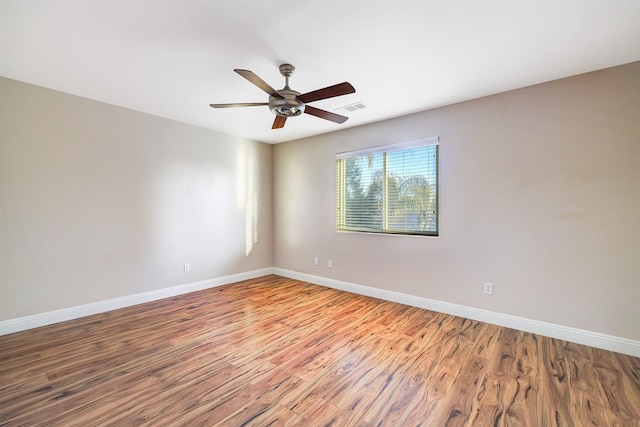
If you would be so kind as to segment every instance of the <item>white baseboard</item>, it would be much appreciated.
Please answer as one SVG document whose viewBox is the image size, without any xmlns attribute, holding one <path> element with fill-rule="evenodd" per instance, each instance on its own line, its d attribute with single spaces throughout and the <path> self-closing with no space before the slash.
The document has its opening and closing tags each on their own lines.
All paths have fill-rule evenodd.
<svg viewBox="0 0 640 427">
<path fill-rule="evenodd" d="M 93 303 L 17 318 L 4 321 L 0 321 L 0 336 L 74 319 L 139 304 L 205 289 L 224 285 L 235 282 L 273 274 L 273 267 L 272 267 L 195 282 L 170 287 Z"/>
<path fill-rule="evenodd" d="M 514 316 L 466 306 L 405 294 L 393 291 L 370 287 L 280 268 L 272 268 L 272 274 L 320 285 L 349 292 L 435 311 L 532 333 L 612 351 L 630 355 L 640 357 L 640 341 L 598 333 L 580 329 Z"/>
</svg>

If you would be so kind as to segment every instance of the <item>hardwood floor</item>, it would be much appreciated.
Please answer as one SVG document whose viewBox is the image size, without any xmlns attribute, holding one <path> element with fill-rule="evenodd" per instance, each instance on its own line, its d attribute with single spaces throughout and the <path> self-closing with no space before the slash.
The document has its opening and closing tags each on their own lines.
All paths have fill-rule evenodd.
<svg viewBox="0 0 640 427">
<path fill-rule="evenodd" d="M 640 359 L 478 322 L 357 295 L 274 276 L 269 276 L 0 337 L 0 425 L 16 426 L 177 425 L 200 426 L 324 426 L 625 426 L 640 426 Z"/>
</svg>

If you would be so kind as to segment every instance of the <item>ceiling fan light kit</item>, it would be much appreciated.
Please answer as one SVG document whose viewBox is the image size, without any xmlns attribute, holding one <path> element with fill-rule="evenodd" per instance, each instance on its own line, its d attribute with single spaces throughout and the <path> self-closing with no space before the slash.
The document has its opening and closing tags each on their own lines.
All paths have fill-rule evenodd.
<svg viewBox="0 0 640 427">
<path fill-rule="evenodd" d="M 209 104 L 213 108 L 223 108 L 257 106 L 266 105 L 276 116 L 271 129 L 283 128 L 287 118 L 298 116 L 305 113 L 340 124 L 345 122 L 348 117 L 310 106 L 305 104 L 314 101 L 355 93 L 353 86 L 347 82 L 338 84 L 303 94 L 289 88 L 289 79 L 295 70 L 294 66 L 290 64 L 280 64 L 279 69 L 281 74 L 285 79 L 285 85 L 283 89 L 277 91 L 250 70 L 235 69 L 234 71 L 261 89 L 269 95 L 269 103 L 243 103 L 221 104 Z"/>
</svg>

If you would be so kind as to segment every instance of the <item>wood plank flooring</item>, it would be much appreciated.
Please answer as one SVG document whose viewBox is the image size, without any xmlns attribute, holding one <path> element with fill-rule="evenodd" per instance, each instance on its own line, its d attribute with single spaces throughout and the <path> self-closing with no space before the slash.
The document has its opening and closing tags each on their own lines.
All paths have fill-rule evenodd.
<svg viewBox="0 0 640 427">
<path fill-rule="evenodd" d="M 640 359 L 509 329 L 317 286 L 276 276 L 269 276 L 0 337 L 0 425 L 5 426 L 246 426 L 545 426 L 640 426 Z"/>
</svg>

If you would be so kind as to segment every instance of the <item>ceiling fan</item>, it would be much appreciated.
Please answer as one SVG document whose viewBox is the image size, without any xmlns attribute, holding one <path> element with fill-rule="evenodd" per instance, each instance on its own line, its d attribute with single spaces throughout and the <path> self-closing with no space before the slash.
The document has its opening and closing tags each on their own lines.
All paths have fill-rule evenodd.
<svg viewBox="0 0 640 427">
<path fill-rule="evenodd" d="M 296 68 L 290 64 L 283 64 L 279 66 L 280 73 L 285 77 L 285 85 L 283 89 L 277 91 L 250 70 L 234 69 L 234 71 L 270 95 L 269 102 L 251 103 L 209 104 L 214 108 L 246 107 L 251 106 L 268 106 L 276 116 L 271 129 L 283 128 L 288 117 L 299 116 L 302 112 L 340 124 L 345 122 L 348 117 L 310 106 L 306 103 L 353 93 L 356 91 L 351 84 L 345 82 L 302 94 L 289 88 L 289 79 Z"/>
</svg>

